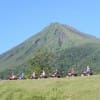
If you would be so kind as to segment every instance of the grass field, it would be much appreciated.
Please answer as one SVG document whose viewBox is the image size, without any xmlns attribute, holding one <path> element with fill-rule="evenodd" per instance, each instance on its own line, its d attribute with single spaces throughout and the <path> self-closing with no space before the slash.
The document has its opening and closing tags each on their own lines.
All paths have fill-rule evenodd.
<svg viewBox="0 0 100 100">
<path fill-rule="evenodd" d="M 50 78 L 46 79 L 28 80 L 11 80 L 13 81 L 7 80 L 1 80 L 0 83 L 0 100 L 100 100 L 100 75 L 96 75 L 98 76 L 85 77 L 67 78 L 56 78 L 52 79 Z"/>
</svg>

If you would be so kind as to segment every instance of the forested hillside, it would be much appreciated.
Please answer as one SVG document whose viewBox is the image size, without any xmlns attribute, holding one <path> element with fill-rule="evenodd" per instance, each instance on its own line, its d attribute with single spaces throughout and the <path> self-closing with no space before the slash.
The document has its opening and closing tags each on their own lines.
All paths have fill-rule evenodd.
<svg viewBox="0 0 100 100">
<path fill-rule="evenodd" d="M 49 72 L 50 71 L 57 68 L 58 69 L 62 72 L 64 73 L 66 72 L 73 67 L 77 70 L 78 74 L 79 73 L 88 65 L 91 67 L 95 74 L 96 73 L 100 73 L 100 66 L 99 68 L 100 62 L 100 46 L 99 48 L 100 43 L 100 39 L 98 39 L 95 37 L 81 32 L 70 26 L 62 24 L 56 23 L 51 23 L 50 25 L 46 27 L 40 32 L 28 39 L 24 42 L 8 51 L 0 56 L 0 73 L 1 78 L 6 77 L 9 73 L 10 71 L 14 71 L 14 73 L 18 73 L 22 71 L 28 73 L 31 71 L 36 70 L 41 71 L 39 70 L 44 69 Z"/>
</svg>

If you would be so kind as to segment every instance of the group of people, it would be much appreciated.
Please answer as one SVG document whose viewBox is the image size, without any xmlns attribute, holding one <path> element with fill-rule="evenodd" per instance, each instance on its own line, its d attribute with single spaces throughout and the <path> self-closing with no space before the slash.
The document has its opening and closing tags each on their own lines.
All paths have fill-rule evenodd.
<svg viewBox="0 0 100 100">
<path fill-rule="evenodd" d="M 45 78 L 51 77 L 55 77 L 60 78 L 61 76 L 60 72 L 56 69 L 57 70 L 55 70 L 51 73 L 48 74 L 48 76 L 44 70 L 42 70 L 42 72 L 38 75 L 34 72 L 31 74 L 30 74 L 29 78 L 32 79 Z M 25 75 L 22 71 L 17 78 L 12 72 L 9 78 L 11 80 L 13 80 L 16 79 L 14 80 L 19 79 L 25 79 Z M 92 71 L 88 65 L 86 69 L 82 71 L 81 76 L 88 76 L 93 75 Z M 77 73 L 73 67 L 66 75 L 68 77 L 72 77 L 75 76 L 73 77 L 77 76 Z"/>
<path fill-rule="evenodd" d="M 81 72 L 81 76 L 88 76 L 93 75 L 93 73 L 89 66 L 87 66 L 86 69 Z M 77 74 L 74 68 L 72 68 L 71 71 L 69 71 L 67 75 L 68 77 L 77 76 Z"/>
<path fill-rule="evenodd" d="M 44 70 L 39 74 L 41 75 L 37 75 L 34 71 L 30 76 L 30 79 L 34 79 L 41 78 L 47 78 L 47 76 Z"/>
<path fill-rule="evenodd" d="M 25 75 L 22 71 L 18 76 L 16 74 L 15 76 L 13 72 L 11 72 L 9 78 L 7 79 L 11 80 L 24 79 L 25 79 Z"/>
<path fill-rule="evenodd" d="M 42 72 L 38 75 L 34 72 L 30 75 L 30 79 L 45 78 L 52 77 L 60 77 L 60 74 L 58 70 L 57 69 L 51 73 L 50 72 L 48 76 L 47 74 L 43 69 Z"/>
</svg>

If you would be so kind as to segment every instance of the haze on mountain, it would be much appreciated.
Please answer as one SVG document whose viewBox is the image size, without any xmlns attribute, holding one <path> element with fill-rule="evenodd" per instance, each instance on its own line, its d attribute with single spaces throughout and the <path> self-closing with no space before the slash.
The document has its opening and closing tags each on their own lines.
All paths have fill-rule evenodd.
<svg viewBox="0 0 100 100">
<path fill-rule="evenodd" d="M 58 69 L 62 72 L 65 73 L 73 67 L 77 70 L 78 74 L 79 73 L 84 69 L 85 69 L 87 65 L 89 65 L 95 74 L 100 73 L 100 66 L 99 68 L 100 62 L 100 54 L 99 56 L 100 50 L 99 46 L 100 44 L 100 39 L 96 38 L 95 36 L 89 35 L 85 33 L 79 31 L 71 26 L 63 24 L 57 23 L 51 23 L 50 25 L 46 27 L 41 31 L 35 35 L 25 41 L 19 45 L 15 47 L 1 55 L 0 56 L 0 77 L 3 78 L 7 77 L 7 76 L 11 70 L 12 71 L 15 73 L 18 73 L 22 71 L 26 72 L 26 73 L 31 71 L 39 69 L 39 70 L 44 69 L 48 71 L 49 70 Z"/>
</svg>

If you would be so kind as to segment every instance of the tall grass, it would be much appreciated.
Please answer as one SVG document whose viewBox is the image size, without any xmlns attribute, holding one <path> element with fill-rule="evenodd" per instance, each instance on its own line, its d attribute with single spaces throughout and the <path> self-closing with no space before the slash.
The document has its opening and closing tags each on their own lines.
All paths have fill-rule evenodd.
<svg viewBox="0 0 100 100">
<path fill-rule="evenodd" d="M 1 80 L 0 83 L 0 100 L 100 100 L 100 76 L 98 75 L 99 76 L 86 77 L 68 78 L 62 78 L 56 79 L 58 78 L 50 79 L 52 78 L 46 79 L 28 80 L 16 80 L 12 81 L 6 80 Z"/>
</svg>

